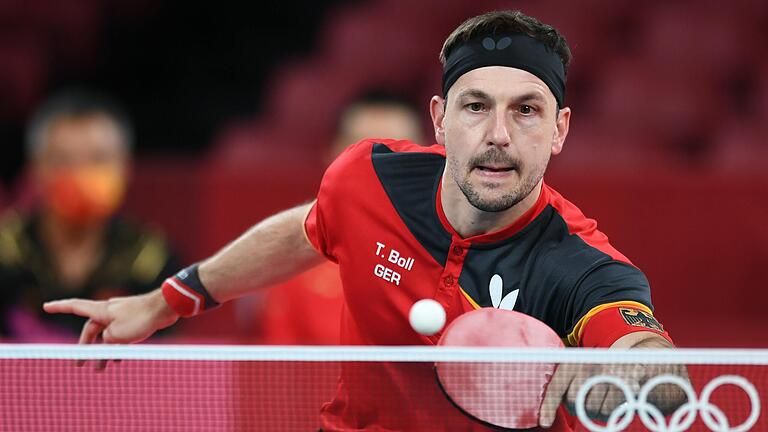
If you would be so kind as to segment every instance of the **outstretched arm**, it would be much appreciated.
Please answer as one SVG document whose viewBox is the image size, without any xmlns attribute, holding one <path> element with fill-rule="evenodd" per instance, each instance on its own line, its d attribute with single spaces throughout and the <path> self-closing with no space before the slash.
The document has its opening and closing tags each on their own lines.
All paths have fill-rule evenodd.
<svg viewBox="0 0 768 432">
<path fill-rule="evenodd" d="M 687 379 L 687 372 L 685 366 L 677 364 L 630 365 L 626 364 L 604 365 L 578 364 L 560 364 L 547 388 L 540 412 L 540 425 L 546 429 L 554 423 L 557 410 L 562 402 L 569 407 L 575 407 L 578 391 L 587 379 L 595 375 L 606 374 L 621 378 L 633 388 L 638 388 L 648 380 L 656 376 L 666 374 L 676 375 Z M 585 408 L 588 414 L 597 418 L 607 418 L 616 407 L 624 402 L 624 396 L 618 388 L 604 384 L 598 384 L 588 395 L 585 402 Z M 674 348 L 673 344 L 663 337 L 653 332 L 642 331 L 624 335 L 612 344 L 610 348 L 626 349 L 631 348 Z M 678 387 L 667 385 L 659 385 L 649 394 L 649 401 L 663 412 L 668 412 L 685 402 L 685 395 Z"/>
<path fill-rule="evenodd" d="M 258 224 L 210 258 L 201 263 L 199 270 L 201 280 L 215 300 L 221 303 L 240 297 L 253 291 L 285 280 L 323 261 L 323 257 L 313 248 L 305 234 L 303 224 L 312 204 L 306 204 L 282 212 L 268 218 Z"/>
<path fill-rule="evenodd" d="M 215 301 L 224 302 L 286 279 L 321 262 L 323 258 L 311 245 L 305 236 L 303 222 L 312 204 L 306 204 L 279 213 L 262 221 L 199 266 L 199 278 Z M 178 320 L 179 316 L 166 302 L 159 288 L 149 293 L 137 296 L 113 298 L 105 301 L 95 301 L 79 299 L 68 299 L 46 303 L 43 308 L 50 313 L 70 313 L 89 318 L 81 332 L 80 343 L 93 343 L 100 333 L 105 343 L 130 343 L 142 341 L 158 330 L 170 326 Z"/>
</svg>

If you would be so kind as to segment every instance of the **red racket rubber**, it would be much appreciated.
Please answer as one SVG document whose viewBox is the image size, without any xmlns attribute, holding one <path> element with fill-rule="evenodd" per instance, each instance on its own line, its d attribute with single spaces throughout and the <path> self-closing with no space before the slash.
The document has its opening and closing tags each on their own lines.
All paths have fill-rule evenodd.
<svg viewBox="0 0 768 432">
<path fill-rule="evenodd" d="M 470 416 L 484 423 L 504 428 L 524 429 L 538 426 L 539 412 L 546 388 L 556 369 L 556 364 L 551 363 L 473 362 L 437 362 L 435 368 L 439 383 L 444 393 L 457 407 Z M 563 342 L 553 330 L 541 321 L 522 313 L 494 308 L 482 308 L 459 316 L 445 330 L 437 345 L 458 347 L 563 348 Z"/>
</svg>

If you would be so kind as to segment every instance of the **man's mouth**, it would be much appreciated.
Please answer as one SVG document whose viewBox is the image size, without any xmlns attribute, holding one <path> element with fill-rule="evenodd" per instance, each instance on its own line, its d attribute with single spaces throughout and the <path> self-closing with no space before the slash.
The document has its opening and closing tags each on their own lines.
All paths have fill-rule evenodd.
<svg viewBox="0 0 768 432">
<path fill-rule="evenodd" d="M 515 170 L 515 168 L 511 166 L 492 166 L 482 165 L 475 167 L 479 170 L 486 172 L 506 172 L 510 171 Z"/>
</svg>

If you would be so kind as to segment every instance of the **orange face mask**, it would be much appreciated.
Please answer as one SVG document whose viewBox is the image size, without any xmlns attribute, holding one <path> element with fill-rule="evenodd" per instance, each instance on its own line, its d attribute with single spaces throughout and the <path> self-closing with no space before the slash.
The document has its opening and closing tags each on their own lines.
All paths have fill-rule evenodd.
<svg viewBox="0 0 768 432">
<path fill-rule="evenodd" d="M 48 208 L 56 215 L 68 223 L 81 226 L 102 222 L 113 215 L 122 201 L 125 187 L 125 181 L 120 169 L 114 166 L 94 166 L 94 167 L 60 170 L 55 173 L 46 184 L 45 197 Z"/>
</svg>

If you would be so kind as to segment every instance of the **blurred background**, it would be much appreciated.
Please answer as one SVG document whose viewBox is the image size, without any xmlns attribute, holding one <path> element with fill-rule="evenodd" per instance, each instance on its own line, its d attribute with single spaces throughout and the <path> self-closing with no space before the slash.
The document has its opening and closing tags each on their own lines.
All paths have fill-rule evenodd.
<svg viewBox="0 0 768 432">
<path fill-rule="evenodd" d="M 651 282 L 657 316 L 681 347 L 768 347 L 768 224 L 768 3 L 762 0 L 621 2 L 606 0 L 563 1 L 361 0 L 225 3 L 142 0 L 0 0 L 0 209 L 22 212 L 35 204 L 30 170 L 25 165 L 25 129 L 31 115 L 52 93 L 74 87 L 99 90 L 121 103 L 133 122 L 135 141 L 130 183 L 122 213 L 163 233 L 184 265 L 208 256 L 255 222 L 276 211 L 313 198 L 346 105 L 360 95 L 373 90 L 394 94 L 418 107 L 425 144 L 432 144 L 427 105 L 430 96 L 440 93 L 441 70 L 437 57 L 444 38 L 466 17 L 498 8 L 518 9 L 558 28 L 567 38 L 574 56 L 568 78 L 566 102 L 574 112 L 564 153 L 552 161 L 547 181 L 597 221 L 615 246 L 646 272 Z M 233 303 L 193 320 L 187 320 L 173 333 L 178 340 L 258 343 L 264 341 L 263 297 Z"/>
</svg>

